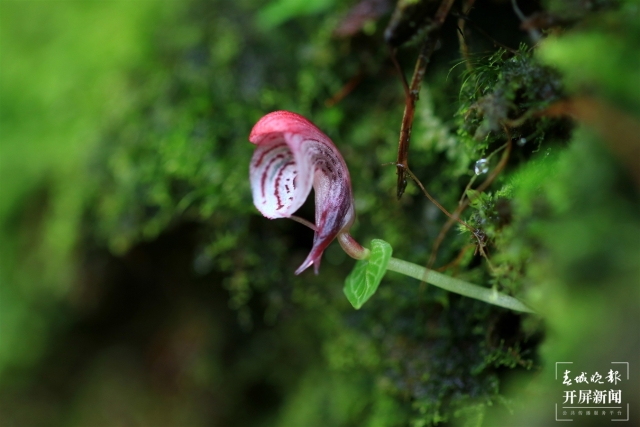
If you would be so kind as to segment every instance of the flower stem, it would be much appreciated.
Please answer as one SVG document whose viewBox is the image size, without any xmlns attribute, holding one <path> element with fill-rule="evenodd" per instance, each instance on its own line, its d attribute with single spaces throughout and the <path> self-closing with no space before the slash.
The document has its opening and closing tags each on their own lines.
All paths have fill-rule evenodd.
<svg viewBox="0 0 640 427">
<path fill-rule="evenodd" d="M 362 246 L 347 232 L 342 232 L 338 234 L 337 239 L 343 250 L 351 257 L 355 259 L 360 260 L 368 259 L 370 255 L 370 251 Z"/>
<path fill-rule="evenodd" d="M 451 292 L 479 300 L 516 311 L 534 313 L 534 311 L 516 298 L 501 293 L 495 290 L 486 288 L 463 281 L 437 272 L 433 270 L 428 270 L 422 266 L 391 257 L 387 266 L 387 270 L 394 271 L 413 278 L 423 281 Z"/>
</svg>

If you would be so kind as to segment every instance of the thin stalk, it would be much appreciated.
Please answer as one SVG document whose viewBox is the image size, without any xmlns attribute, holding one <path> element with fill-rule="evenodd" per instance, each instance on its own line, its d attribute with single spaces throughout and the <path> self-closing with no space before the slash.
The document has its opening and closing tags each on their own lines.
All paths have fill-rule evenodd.
<svg viewBox="0 0 640 427">
<path fill-rule="evenodd" d="M 523 23 L 527 21 L 528 19 L 520 9 L 518 5 L 516 0 L 512 0 L 512 6 L 515 13 L 518 17 Z M 534 43 L 536 43 L 540 40 L 542 36 L 540 32 L 534 28 L 530 28 L 528 31 L 530 36 L 532 39 Z"/>
<path fill-rule="evenodd" d="M 478 26 L 465 15 L 461 15 L 456 13 L 451 14 L 456 17 L 460 20 L 463 20 L 467 22 L 478 32 L 490 41 L 496 46 L 501 47 L 506 50 L 513 54 L 517 54 L 518 50 L 503 44 L 492 37 L 488 33 Z"/>
<path fill-rule="evenodd" d="M 411 170 L 407 166 L 406 171 L 411 178 L 419 187 L 428 199 L 433 203 L 446 215 L 453 221 L 456 221 L 468 229 L 473 233 L 476 231 L 469 225 L 457 217 L 448 212 L 440 203 L 429 194 L 419 179 L 415 176 Z"/>
<path fill-rule="evenodd" d="M 293 215 L 292 214 L 289 218 L 297 222 L 306 226 L 314 231 L 317 231 L 317 227 L 314 224 L 307 220 L 303 218 Z"/>
<path fill-rule="evenodd" d="M 465 195 L 469 187 L 467 187 L 461 198 L 459 205 L 439 232 L 439 234 L 434 243 L 430 257 L 426 268 L 431 269 L 435 261 L 439 247 L 449 229 L 461 214 L 472 201 L 468 199 L 463 201 Z M 506 150 L 497 166 L 480 186 L 474 190 L 478 193 L 483 192 L 493 181 L 504 168 L 509 158 L 512 147 L 511 135 L 506 126 L 504 129 L 507 136 Z M 497 150 L 489 155 L 487 159 L 491 158 L 496 153 L 503 149 L 504 145 Z"/>
<path fill-rule="evenodd" d="M 458 36 L 461 54 L 465 61 L 465 65 L 468 71 L 470 72 L 474 69 L 471 61 L 469 49 L 465 39 L 465 20 L 461 17 L 459 17 L 458 22 L 458 27 L 459 31 Z M 462 15 L 468 16 L 476 0 L 467 0 L 463 3 L 462 10 Z"/>
<path fill-rule="evenodd" d="M 490 289 L 469 283 L 462 280 L 445 275 L 432 270 L 428 270 L 422 266 L 412 263 L 391 257 L 387 266 L 387 270 L 394 271 L 452 292 L 505 308 L 520 312 L 535 313 L 534 311 L 516 298 L 501 293 L 494 289 Z"/>
<path fill-rule="evenodd" d="M 399 201 L 402 196 L 407 186 L 405 172 L 408 167 L 408 153 L 415 110 L 415 105 L 418 98 L 423 78 L 432 55 L 435 50 L 439 36 L 439 32 L 455 0 L 442 0 L 441 4 L 433 17 L 431 24 L 431 29 L 424 44 L 421 49 L 415 67 L 411 82 L 408 88 L 405 76 L 400 70 L 406 95 L 405 104 L 400 133 L 398 146 L 397 169 L 397 197 Z M 399 68 L 396 60 L 395 65 Z"/>
</svg>

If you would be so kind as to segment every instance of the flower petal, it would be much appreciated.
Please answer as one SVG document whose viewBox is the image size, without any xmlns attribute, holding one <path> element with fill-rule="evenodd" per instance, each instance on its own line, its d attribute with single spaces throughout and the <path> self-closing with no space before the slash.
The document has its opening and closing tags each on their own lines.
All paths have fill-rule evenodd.
<svg viewBox="0 0 640 427">
<path fill-rule="evenodd" d="M 250 172 L 250 178 L 254 203 L 256 207 L 265 217 L 272 219 L 289 217 L 300 208 L 310 193 L 313 182 L 313 169 L 303 163 L 298 162 L 282 134 L 270 134 L 259 143 L 254 153 L 251 161 Z"/>
<path fill-rule="evenodd" d="M 262 214 L 268 218 L 288 218 L 303 205 L 313 185 L 315 192 L 316 211 L 315 216 L 316 230 L 312 249 L 307 258 L 295 273 L 298 274 L 313 264 L 317 274 L 323 251 L 340 232 L 348 230 L 355 218 L 355 214 L 349 172 L 341 155 L 330 139 L 308 120 L 297 114 L 284 111 L 278 111 L 264 116 L 254 127 L 249 138 L 257 147 L 253 155 L 250 168 L 250 177 L 254 204 Z"/>
</svg>

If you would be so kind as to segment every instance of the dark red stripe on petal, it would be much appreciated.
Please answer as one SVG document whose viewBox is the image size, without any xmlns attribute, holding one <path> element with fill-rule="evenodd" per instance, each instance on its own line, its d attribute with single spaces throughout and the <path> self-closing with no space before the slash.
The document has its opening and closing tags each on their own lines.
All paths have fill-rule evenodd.
<svg viewBox="0 0 640 427">
<path fill-rule="evenodd" d="M 257 160 L 255 161 L 254 166 L 256 168 L 260 167 L 260 165 L 265 156 L 274 150 L 282 147 L 286 145 L 287 144 L 283 142 L 283 143 L 272 145 L 274 146 L 270 147 L 262 152 Z"/>
<path fill-rule="evenodd" d="M 282 204 L 279 192 L 279 183 L 283 173 L 285 170 L 287 166 L 294 164 L 293 160 L 289 162 L 287 162 L 279 168 L 278 173 L 275 180 L 274 191 L 277 201 L 277 206 L 276 210 L 279 210 L 284 207 L 284 204 Z"/>
<path fill-rule="evenodd" d="M 265 198 L 265 184 L 271 167 L 274 162 L 285 157 L 285 155 L 281 153 L 282 154 L 277 154 L 277 155 L 270 159 L 269 163 L 264 167 L 263 172 L 261 179 L 261 185 L 262 197 Z"/>
</svg>

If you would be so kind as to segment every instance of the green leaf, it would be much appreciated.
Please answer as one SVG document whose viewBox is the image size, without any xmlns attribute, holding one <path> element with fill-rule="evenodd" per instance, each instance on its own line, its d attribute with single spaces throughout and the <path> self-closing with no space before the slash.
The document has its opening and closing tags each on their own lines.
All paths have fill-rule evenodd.
<svg viewBox="0 0 640 427">
<path fill-rule="evenodd" d="M 387 265 L 392 254 L 392 248 L 389 243 L 379 239 L 375 239 L 371 241 L 371 252 L 369 260 L 361 260 L 357 262 L 353 270 L 347 277 L 345 281 L 344 292 L 347 298 L 355 309 L 360 309 L 365 302 L 375 293 L 386 271 Z"/>
</svg>

